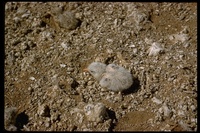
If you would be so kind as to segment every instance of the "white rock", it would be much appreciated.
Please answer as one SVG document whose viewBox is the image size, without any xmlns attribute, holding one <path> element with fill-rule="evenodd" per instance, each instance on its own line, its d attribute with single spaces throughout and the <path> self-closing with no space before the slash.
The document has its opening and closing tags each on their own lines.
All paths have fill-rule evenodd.
<svg viewBox="0 0 200 133">
<path fill-rule="evenodd" d="M 152 43 L 152 44 L 148 50 L 149 51 L 147 51 L 149 56 L 156 56 L 157 55 L 164 50 L 159 43 L 156 42 Z"/>
<path fill-rule="evenodd" d="M 189 38 L 188 34 L 175 34 L 174 37 L 175 42 L 180 41 L 183 43 L 184 42 L 189 40 Z"/>
<path fill-rule="evenodd" d="M 35 80 L 37 80 L 33 77 L 28 78 L 33 81 Z"/>
<path fill-rule="evenodd" d="M 66 65 L 64 64 L 60 64 L 61 69 L 62 68 L 66 67 Z"/>
<path fill-rule="evenodd" d="M 21 17 L 23 18 L 27 18 L 31 15 L 28 13 L 23 14 Z"/>
<path fill-rule="evenodd" d="M 15 17 L 12 19 L 16 22 L 14 23 L 18 23 L 22 20 L 18 17 Z"/>
<path fill-rule="evenodd" d="M 157 104 L 161 104 L 163 102 L 161 101 L 155 97 L 154 96 L 151 100 L 155 103 Z"/>
<path fill-rule="evenodd" d="M 172 113 L 172 112 L 166 104 L 165 102 L 162 107 L 164 112 L 164 116 L 169 117 L 171 117 Z"/>
<path fill-rule="evenodd" d="M 61 45 L 63 49 L 69 49 L 70 48 L 70 44 L 65 42 L 62 42 Z"/>
<path fill-rule="evenodd" d="M 97 122 L 102 122 L 107 119 L 108 119 L 108 115 L 106 107 L 105 108 L 104 104 L 100 103 L 95 103 L 97 104 L 89 104 L 84 107 L 85 114 L 89 122 L 90 121 L 96 122 L 99 123 Z"/>
<path fill-rule="evenodd" d="M 176 42 L 175 43 L 179 42 L 183 43 L 187 42 L 190 38 L 188 34 L 182 33 L 178 33 L 180 34 L 173 34 L 169 36 L 169 40 Z"/>
<path fill-rule="evenodd" d="M 195 105 L 191 105 L 191 107 L 190 107 L 192 111 L 195 111 L 196 110 L 196 106 Z"/>
<path fill-rule="evenodd" d="M 178 113 L 176 113 L 180 116 L 185 116 L 185 112 L 182 110 L 178 110 Z"/>
</svg>

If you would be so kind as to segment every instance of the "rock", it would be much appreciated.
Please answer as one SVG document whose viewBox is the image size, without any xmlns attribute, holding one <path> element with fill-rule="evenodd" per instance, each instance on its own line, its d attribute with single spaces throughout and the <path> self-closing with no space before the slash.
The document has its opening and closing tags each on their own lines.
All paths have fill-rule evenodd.
<svg viewBox="0 0 200 133">
<path fill-rule="evenodd" d="M 79 25 L 79 20 L 74 17 L 76 16 L 72 13 L 68 11 L 66 11 L 62 14 L 59 14 L 58 16 L 58 20 L 60 27 L 65 28 L 69 30 L 73 30 L 77 28 Z"/>
<path fill-rule="evenodd" d="M 162 107 L 163 108 L 164 116 L 169 117 L 173 116 L 172 115 L 172 112 L 170 108 L 168 107 L 166 103 L 164 103 Z"/>
<path fill-rule="evenodd" d="M 87 104 L 84 108 L 85 114 L 89 122 L 90 121 L 97 122 L 97 123 L 102 122 L 107 119 L 109 118 L 106 107 L 105 108 L 104 104 L 100 103 L 95 103 L 97 104 Z"/>
<path fill-rule="evenodd" d="M 192 131 L 192 130 L 189 126 L 189 125 L 185 123 L 181 120 L 178 122 L 181 127 L 182 127 L 184 131 Z"/>
<path fill-rule="evenodd" d="M 4 114 L 4 119 L 5 129 L 9 131 L 16 131 L 17 127 L 15 126 L 14 126 L 16 119 L 17 112 L 17 108 L 15 107 L 9 107 L 11 108 L 6 108 Z"/>
<path fill-rule="evenodd" d="M 190 38 L 188 35 L 189 34 L 174 34 L 173 37 L 174 37 L 174 41 L 177 42 L 179 41 L 183 43 L 184 42 L 188 41 Z"/>
<path fill-rule="evenodd" d="M 17 131 L 17 127 L 11 124 L 12 125 L 9 125 L 8 127 L 4 128 L 9 131 Z"/>
<path fill-rule="evenodd" d="M 45 122 L 44 126 L 45 124 L 45 127 L 49 128 L 50 126 L 50 122 Z"/>
<path fill-rule="evenodd" d="M 42 104 L 44 105 L 40 105 L 38 108 L 38 111 L 36 112 L 40 115 L 38 116 L 49 117 L 50 117 L 50 110 L 49 106 L 45 105 L 47 104 Z"/>
<path fill-rule="evenodd" d="M 161 104 L 162 102 L 162 101 L 155 97 L 154 96 L 151 100 L 155 103 L 157 104 Z"/>
<path fill-rule="evenodd" d="M 155 42 L 154 41 L 147 51 L 148 55 L 150 56 L 154 56 L 158 55 L 158 54 L 163 52 L 164 50 L 159 43 Z"/>
</svg>

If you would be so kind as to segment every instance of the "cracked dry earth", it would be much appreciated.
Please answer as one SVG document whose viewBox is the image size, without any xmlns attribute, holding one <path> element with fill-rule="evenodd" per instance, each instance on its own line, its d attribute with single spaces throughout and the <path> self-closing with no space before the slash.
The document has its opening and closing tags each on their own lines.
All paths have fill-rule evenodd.
<svg viewBox="0 0 200 133">
<path fill-rule="evenodd" d="M 5 54 L 4 91 L 5 107 L 4 126 L 6 130 L 37 131 L 197 131 L 197 3 L 170 3 L 162 2 L 160 3 L 118 2 L 18 2 L 7 2 L 5 5 Z M 123 98 L 121 100 L 118 94 L 101 87 L 90 74 L 83 71 L 90 63 L 96 61 L 107 64 L 114 63 L 124 67 L 129 70 L 134 78 L 134 85 L 126 91 L 122 93 Z"/>
</svg>

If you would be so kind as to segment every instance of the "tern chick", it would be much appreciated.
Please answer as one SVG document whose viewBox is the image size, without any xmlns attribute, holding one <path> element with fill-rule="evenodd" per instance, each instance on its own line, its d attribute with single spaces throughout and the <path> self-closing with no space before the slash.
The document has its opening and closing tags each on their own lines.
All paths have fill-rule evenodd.
<svg viewBox="0 0 200 133">
<path fill-rule="evenodd" d="M 133 79 L 131 73 L 129 71 L 122 67 L 114 64 L 110 64 L 106 66 L 107 65 L 99 62 L 94 62 L 90 64 L 87 69 L 83 69 L 89 72 L 99 83 L 101 87 L 105 87 L 106 88 L 109 90 L 116 92 L 122 92 L 122 91 L 127 89 L 130 88 L 133 83 Z"/>
<path fill-rule="evenodd" d="M 84 70 L 89 72 L 97 81 L 100 81 L 102 77 L 102 74 L 105 73 L 106 68 L 106 64 L 105 64 L 98 62 L 94 62 L 92 63 L 85 69 Z"/>
<path fill-rule="evenodd" d="M 133 83 L 133 79 L 131 73 L 127 70 L 124 68 L 120 66 L 118 66 L 114 64 L 109 64 L 106 68 L 106 72 L 103 76 L 99 83 L 102 87 L 104 87 L 108 88 L 108 89 L 116 92 L 117 91 L 122 92 L 122 91 L 127 89 L 130 88 Z"/>
</svg>

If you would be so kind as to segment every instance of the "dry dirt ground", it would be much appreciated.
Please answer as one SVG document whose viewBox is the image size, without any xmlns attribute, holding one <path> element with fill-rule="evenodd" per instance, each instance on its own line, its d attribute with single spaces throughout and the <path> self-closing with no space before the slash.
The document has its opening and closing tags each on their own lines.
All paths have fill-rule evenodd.
<svg viewBox="0 0 200 133">
<path fill-rule="evenodd" d="M 5 64 L 4 81 L 5 117 L 4 129 L 11 130 L 34 131 L 197 131 L 197 3 L 167 3 L 163 2 L 159 3 L 109 2 L 39 2 L 7 2 L 5 6 Z M 90 74 L 82 71 L 91 63 L 95 61 L 103 62 L 107 64 L 114 63 L 127 68 L 132 74 L 134 78 L 134 83 L 132 87 L 126 91 L 122 93 L 123 98 L 121 99 L 118 93 L 111 92 L 104 88 L 100 87 L 98 83 Z M 96 105 L 99 103 L 103 105 L 98 111 L 101 111 L 102 108 L 106 108 L 107 116 L 88 113 L 87 111 L 91 109 L 91 104 Z"/>
</svg>

